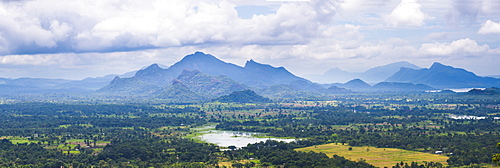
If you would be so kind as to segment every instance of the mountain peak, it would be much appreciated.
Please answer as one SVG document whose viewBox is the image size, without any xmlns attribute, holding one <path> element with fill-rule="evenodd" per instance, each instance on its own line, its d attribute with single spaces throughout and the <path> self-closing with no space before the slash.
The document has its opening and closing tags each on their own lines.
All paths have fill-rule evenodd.
<svg viewBox="0 0 500 168">
<path fill-rule="evenodd" d="M 287 84 L 293 82 L 297 80 L 301 80 L 308 81 L 304 79 L 296 76 L 291 73 L 283 67 L 275 67 L 271 66 L 271 65 L 258 63 L 253 60 L 248 60 L 250 61 L 247 61 L 244 67 L 244 69 L 261 75 L 258 75 L 262 78 L 268 78 L 265 80 L 271 81 L 275 81 L 272 83 L 277 84 Z"/>
<path fill-rule="evenodd" d="M 134 77 L 142 81 L 144 81 L 147 83 L 159 85 L 163 85 L 167 82 L 166 81 L 158 80 L 159 79 L 163 76 L 164 76 L 164 71 L 166 71 L 167 70 L 160 68 L 158 64 L 153 64 L 148 67 L 144 69 L 137 71 Z"/>
<path fill-rule="evenodd" d="M 255 65 L 266 66 L 275 68 L 277 67 L 274 67 L 268 64 L 265 64 L 259 63 L 252 59 L 251 59 L 247 61 L 244 67 L 247 67 L 249 65 Z M 279 67 L 277 68 L 281 68 L 283 67 Z"/>
<path fill-rule="evenodd" d="M 256 65 L 260 65 L 260 64 L 256 62 L 252 59 L 250 59 L 250 60 L 246 62 L 244 67 L 251 67 Z"/>
<path fill-rule="evenodd" d="M 347 82 L 346 84 L 365 84 L 367 83 L 362 80 L 358 78 L 356 79 L 354 79 Z"/>
<path fill-rule="evenodd" d="M 154 74 L 159 73 L 163 70 L 165 70 L 158 66 L 160 65 L 156 64 L 153 64 L 144 69 L 140 70 L 136 72 L 136 76 L 140 76 Z"/>
<path fill-rule="evenodd" d="M 194 53 L 186 56 L 183 59 L 183 60 L 188 59 L 215 59 L 219 60 L 217 58 L 212 55 L 208 54 L 206 54 L 202 52 L 201 52 L 198 51 Z"/>
<path fill-rule="evenodd" d="M 362 80 L 358 78 L 359 79 L 354 79 L 349 81 L 342 86 L 346 86 L 344 87 L 352 89 L 356 88 L 359 89 L 370 88 L 371 86 Z"/>
<path fill-rule="evenodd" d="M 461 75 L 466 75 L 470 77 L 472 76 L 476 76 L 475 74 L 471 72 L 461 68 L 456 68 L 451 66 L 445 65 L 442 64 L 438 62 L 434 62 L 432 66 L 428 69 L 431 71 L 437 71 L 443 73 L 451 74 L 456 75 L 459 73 L 464 73 Z"/>
<path fill-rule="evenodd" d="M 322 74 L 324 75 L 333 74 L 330 76 L 336 76 L 338 74 L 342 74 L 340 73 L 345 74 L 349 74 L 349 72 L 343 70 L 337 67 L 333 68 L 331 68 Z"/>
<path fill-rule="evenodd" d="M 451 66 L 447 66 L 442 64 L 438 62 L 434 62 L 430 68 L 428 69 L 433 69 L 440 68 L 449 67 Z"/>
<path fill-rule="evenodd" d="M 182 69 L 198 70 L 203 72 L 204 73 L 212 75 L 220 75 L 224 73 L 221 69 L 222 68 L 235 68 L 233 69 L 241 68 L 229 63 L 227 63 L 219 59 L 212 55 L 203 53 L 204 52 L 196 52 L 193 54 L 185 56 L 181 61 L 180 61 L 171 66 L 169 69 L 174 70 L 176 75 L 180 73 L 184 70 Z"/>
<path fill-rule="evenodd" d="M 144 69 L 162 69 L 157 63 L 153 63 L 155 64 L 152 64 L 146 68 Z"/>
<path fill-rule="evenodd" d="M 288 71 L 283 67 L 274 67 L 270 65 L 266 64 L 263 64 L 256 62 L 252 59 L 248 60 L 250 61 L 247 61 L 244 67 L 245 69 L 254 70 L 264 71 L 269 70 L 274 70 L 272 69 L 279 70 L 283 70 Z"/>
</svg>

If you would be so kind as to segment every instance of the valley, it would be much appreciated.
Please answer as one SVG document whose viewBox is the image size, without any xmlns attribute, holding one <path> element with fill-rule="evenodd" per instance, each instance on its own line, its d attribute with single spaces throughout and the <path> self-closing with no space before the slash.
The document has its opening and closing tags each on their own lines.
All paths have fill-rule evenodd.
<svg viewBox="0 0 500 168">
<path fill-rule="evenodd" d="M 39 102 L 5 103 L 0 104 L 0 135 L 2 143 L 12 144 L 3 146 L 0 150 L 1 156 L 18 156 L 18 158 L 4 157 L 0 162 L 1 167 L 43 166 L 84 167 L 92 166 L 103 167 L 121 167 L 126 166 L 137 167 L 223 167 L 278 167 L 283 166 L 316 167 L 321 165 L 331 167 L 350 165 L 356 167 L 389 167 L 399 165 L 420 165 L 427 167 L 492 166 L 491 159 L 492 155 L 500 151 L 496 146 L 500 138 L 498 97 L 494 95 L 471 95 L 464 93 L 428 93 L 424 94 L 340 94 L 330 101 L 294 101 L 252 102 L 246 103 L 238 102 L 222 103 L 216 101 L 212 102 L 181 104 L 149 103 L 76 103 L 72 102 L 58 103 Z M 236 145 L 219 145 L 200 136 L 223 131 L 233 131 L 237 134 L 221 139 L 237 142 L 239 137 L 245 137 L 246 132 L 260 133 L 255 137 L 263 137 L 262 142 Z M 470 116 L 483 116 L 486 118 L 452 118 L 459 115 Z M 399 151 L 394 155 L 383 155 L 384 151 Z M 287 142 L 271 141 L 283 136 Z M 41 157 L 19 152 L 28 151 Z M 353 152 L 358 151 L 353 155 L 348 154 L 351 148 Z"/>
</svg>

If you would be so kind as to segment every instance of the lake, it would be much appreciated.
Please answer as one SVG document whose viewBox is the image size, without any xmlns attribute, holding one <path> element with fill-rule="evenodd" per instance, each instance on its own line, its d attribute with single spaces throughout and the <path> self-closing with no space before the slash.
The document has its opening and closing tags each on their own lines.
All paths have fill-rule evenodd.
<svg viewBox="0 0 500 168">
<path fill-rule="evenodd" d="M 443 89 L 446 90 L 450 90 L 454 92 L 460 93 L 461 92 L 467 92 L 473 89 L 477 89 L 484 90 L 487 88 L 457 88 L 453 89 Z M 428 92 L 440 92 L 444 90 L 432 90 L 430 91 L 425 91 Z"/>
<path fill-rule="evenodd" d="M 280 141 L 289 142 L 295 141 L 295 139 L 291 139 L 269 138 L 259 138 L 251 136 L 253 135 L 258 135 L 263 133 L 249 132 L 225 131 L 217 130 L 211 130 L 209 131 L 204 131 L 205 134 L 202 135 L 197 137 L 206 142 L 216 144 L 222 147 L 235 146 L 239 148 L 247 146 L 250 143 L 257 143 L 261 141 L 272 140 Z"/>
</svg>

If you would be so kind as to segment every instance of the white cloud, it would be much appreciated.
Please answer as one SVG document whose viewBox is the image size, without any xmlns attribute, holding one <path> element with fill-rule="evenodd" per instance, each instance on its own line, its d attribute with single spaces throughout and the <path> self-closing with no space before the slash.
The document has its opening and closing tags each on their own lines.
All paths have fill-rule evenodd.
<svg viewBox="0 0 500 168">
<path fill-rule="evenodd" d="M 421 5 L 416 1 L 418 0 L 402 0 L 400 4 L 386 17 L 388 23 L 394 26 L 424 26 L 425 24 L 424 20 L 425 20 L 427 16 L 420 9 Z"/>
<path fill-rule="evenodd" d="M 387 9 L 383 9 L 389 6 L 388 4 L 392 5 L 394 0 L 349 0 L 347 1 L 340 1 L 339 0 L 342 11 L 355 11 L 357 12 L 361 11 L 370 12 L 375 12 L 381 10 L 381 11 L 385 11 Z"/>
<path fill-rule="evenodd" d="M 465 20 L 470 23 L 471 23 L 475 22 L 477 17 L 480 13 L 481 11 L 482 1 L 461 0 L 452 0 L 451 4 L 451 8 L 450 8 L 448 13 L 447 16 L 449 22 L 455 22 Z"/>
<path fill-rule="evenodd" d="M 359 32 L 362 26 L 349 24 L 345 24 L 343 25 L 339 25 L 331 26 L 323 30 L 323 31 L 321 35 L 323 36 L 321 37 L 334 38 L 338 40 L 353 40 L 351 39 L 361 40 L 363 39 L 363 35 Z"/>
<path fill-rule="evenodd" d="M 2 3 L 0 3 L 0 15 L 2 15 L 6 16 L 7 14 L 7 10 L 5 9 L 4 8 Z"/>
<path fill-rule="evenodd" d="M 479 16 L 483 17 L 490 16 L 497 17 L 500 12 L 498 9 L 500 9 L 500 1 L 496 0 L 451 0 L 450 9 L 449 7 L 448 12 L 446 15 L 447 21 L 451 23 L 458 23 L 462 22 L 475 23 Z"/>
<path fill-rule="evenodd" d="M 481 13 L 485 15 L 495 15 L 500 14 L 500 11 L 497 9 L 500 9 L 500 1 L 496 0 L 482 0 L 482 4 Z"/>
<path fill-rule="evenodd" d="M 486 20 L 488 21 L 484 22 L 478 32 L 480 34 L 500 34 L 500 22 L 494 22 L 490 20 Z"/>
<path fill-rule="evenodd" d="M 0 30 L 10 35 L 1 36 L 9 43 L 0 47 L 0 54 L 22 54 L 26 52 L 21 48 L 28 48 L 41 52 L 58 53 L 63 45 L 66 52 L 107 52 L 119 50 L 137 50 L 151 48 L 220 43 L 232 44 L 236 43 L 245 44 L 294 44 L 305 43 L 310 38 L 318 35 L 321 25 L 331 23 L 336 12 L 337 2 L 331 1 L 291 2 L 281 3 L 275 14 L 257 15 L 250 19 L 242 19 L 238 17 L 235 4 L 226 1 L 216 2 L 173 0 L 166 1 L 158 0 L 132 1 L 102 1 L 96 0 L 74 1 L 34 0 L 8 3 L 0 2 L 0 13 L 6 17 L 0 17 Z"/>
<path fill-rule="evenodd" d="M 430 43 L 422 44 L 420 50 L 421 54 L 424 55 L 444 56 L 459 57 L 478 56 L 498 53 L 498 49 L 493 51 L 487 44 L 482 45 L 478 45 L 476 41 L 468 38 L 464 38 L 466 39 L 461 39 L 454 41 L 450 43 Z"/>
<path fill-rule="evenodd" d="M 128 52 L 98 53 L 72 53 L 50 54 L 22 55 L 12 55 L 0 56 L 0 63 L 2 72 L 9 71 L 11 73 L 5 73 L 0 77 L 10 77 L 14 78 L 23 77 L 33 77 L 75 79 L 82 79 L 88 77 L 94 77 L 103 76 L 111 74 L 120 74 L 136 70 L 148 65 L 155 63 L 170 65 L 180 60 L 183 55 L 189 54 L 197 50 L 187 47 L 186 49 L 180 48 L 165 50 L 147 50 Z"/>
<path fill-rule="evenodd" d="M 91 0 L 58 1 L 54 0 L 32 0 L 28 1 L 0 1 L 0 69 L 11 66 L 36 67 L 53 67 L 52 70 L 60 69 L 60 75 L 65 69 L 72 73 L 82 69 L 89 77 L 132 70 L 154 63 L 170 65 L 180 60 L 182 56 L 201 51 L 212 54 L 226 61 L 242 65 L 249 59 L 278 66 L 283 66 L 299 74 L 323 73 L 318 70 L 336 67 L 351 71 L 362 71 L 375 65 L 380 65 L 403 60 L 424 64 L 446 59 L 471 57 L 478 58 L 489 57 L 489 63 L 499 60 L 490 58 L 500 54 L 500 49 L 494 36 L 481 36 L 476 34 L 489 34 L 497 32 L 499 9 L 500 0 L 451 0 L 447 1 L 429 0 L 317 0 L 306 2 L 276 2 L 237 0 L 220 1 L 216 0 L 201 1 L 197 0 L 111 0 L 107 1 Z M 237 10 L 242 6 L 259 6 L 271 11 L 264 14 L 256 14 L 251 17 L 241 18 Z M 478 19 L 484 24 L 471 24 L 467 27 L 448 26 L 445 21 L 456 22 Z M 101 69 L 103 72 L 91 71 L 84 69 Z M 450 42 L 446 39 L 461 39 Z"/>
<path fill-rule="evenodd" d="M 67 58 L 69 57 L 65 56 L 59 56 L 59 57 L 51 55 L 8 55 L 10 56 L 6 56 L 0 57 L 0 62 L 1 64 L 20 65 L 46 65 L 65 64 L 70 63 Z"/>
</svg>

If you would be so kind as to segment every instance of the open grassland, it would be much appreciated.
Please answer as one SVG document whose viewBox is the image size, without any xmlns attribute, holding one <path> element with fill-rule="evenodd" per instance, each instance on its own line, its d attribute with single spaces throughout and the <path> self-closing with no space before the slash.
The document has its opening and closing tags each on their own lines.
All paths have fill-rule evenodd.
<svg viewBox="0 0 500 168">
<path fill-rule="evenodd" d="M 64 125 L 60 125 L 59 128 L 68 128 L 72 126 L 79 126 L 89 128 L 94 126 L 91 124 L 76 124 L 74 125 L 68 124 Z"/>
<path fill-rule="evenodd" d="M 218 162 L 218 166 L 221 167 L 233 168 L 232 164 L 233 165 L 235 163 L 239 163 L 243 164 L 247 163 L 252 162 L 256 165 L 259 165 L 260 164 L 260 160 L 253 160 L 243 159 L 245 160 L 231 161 L 226 161 Z"/>
<path fill-rule="evenodd" d="M 2 136 L 1 135 L 0 140 L 4 139 L 8 139 L 10 141 L 14 144 L 24 144 L 37 143 L 40 141 L 29 140 L 29 139 L 25 137 L 9 136 Z"/>
<path fill-rule="evenodd" d="M 324 153 L 331 158 L 334 155 L 338 155 L 350 160 L 357 161 L 364 160 L 368 163 L 373 165 L 377 167 L 391 167 L 398 163 L 402 161 L 410 163 L 413 162 L 417 162 L 421 165 L 424 161 L 431 162 L 438 162 L 447 165 L 446 161 L 449 157 L 440 155 L 418 152 L 399 149 L 391 148 L 384 148 L 368 147 L 366 146 L 362 147 L 358 147 L 332 143 L 330 144 L 320 145 L 296 149 L 298 151 L 302 151 L 306 152 L 309 151 L 320 152 Z M 352 150 L 348 150 L 351 146 Z"/>
</svg>

